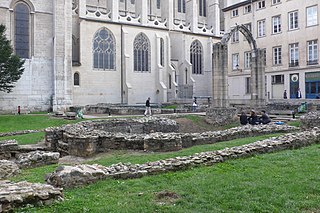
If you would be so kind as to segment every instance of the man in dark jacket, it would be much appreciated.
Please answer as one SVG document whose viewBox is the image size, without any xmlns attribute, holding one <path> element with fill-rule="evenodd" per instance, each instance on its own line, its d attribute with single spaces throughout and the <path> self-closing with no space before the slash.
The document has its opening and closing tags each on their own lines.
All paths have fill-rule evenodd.
<svg viewBox="0 0 320 213">
<path fill-rule="evenodd" d="M 245 112 L 241 112 L 240 119 L 240 123 L 241 125 L 245 125 L 248 124 L 248 118 Z"/>
<path fill-rule="evenodd" d="M 255 111 L 253 110 L 251 110 L 251 113 L 249 118 L 248 119 L 249 124 L 254 125 L 260 124 L 259 123 L 258 117 Z"/>
<path fill-rule="evenodd" d="M 148 113 L 151 117 L 152 114 L 151 113 L 150 100 L 150 96 L 146 101 L 146 105 L 145 103 L 146 109 L 144 115 L 145 117 Z"/>
<path fill-rule="evenodd" d="M 271 118 L 269 116 L 266 112 L 267 111 L 263 110 L 261 112 L 262 114 L 260 119 L 260 123 L 265 124 L 267 124 L 271 122 Z"/>
</svg>

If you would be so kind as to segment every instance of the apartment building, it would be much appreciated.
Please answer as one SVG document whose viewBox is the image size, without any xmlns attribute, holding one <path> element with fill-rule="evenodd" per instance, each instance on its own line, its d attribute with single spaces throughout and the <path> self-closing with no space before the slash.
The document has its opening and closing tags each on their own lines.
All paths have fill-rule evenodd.
<svg viewBox="0 0 320 213">
<path fill-rule="evenodd" d="M 246 0 L 229 4 L 223 9 L 225 20 L 226 31 L 233 26 L 243 24 L 250 30 L 257 43 L 258 48 L 265 50 L 265 94 L 267 100 L 282 99 L 286 90 L 288 99 L 296 99 L 299 88 L 303 99 L 314 99 L 319 97 L 320 91 L 319 41 L 320 39 L 319 15 L 320 3 L 318 0 L 309 0 L 305 1 L 297 0 Z M 250 81 L 251 83 L 251 57 L 252 53 L 248 43 L 241 33 L 237 32 L 231 38 L 228 47 L 228 68 L 229 98 L 232 103 L 241 103 L 245 100 L 250 100 L 251 94 Z"/>
</svg>

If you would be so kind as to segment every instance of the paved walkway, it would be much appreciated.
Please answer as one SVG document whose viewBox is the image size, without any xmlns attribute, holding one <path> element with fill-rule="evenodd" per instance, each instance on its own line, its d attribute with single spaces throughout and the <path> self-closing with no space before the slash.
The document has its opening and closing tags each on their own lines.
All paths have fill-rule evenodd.
<svg viewBox="0 0 320 213">
<path fill-rule="evenodd" d="M 86 119 L 90 119 L 105 118 L 118 118 L 135 117 L 144 117 L 144 115 L 113 115 L 109 116 L 108 114 L 86 114 L 82 116 Z M 180 113 L 162 114 L 155 114 L 151 116 L 159 117 L 176 116 L 194 115 L 206 116 L 206 112 L 191 112 L 189 113 Z"/>
</svg>

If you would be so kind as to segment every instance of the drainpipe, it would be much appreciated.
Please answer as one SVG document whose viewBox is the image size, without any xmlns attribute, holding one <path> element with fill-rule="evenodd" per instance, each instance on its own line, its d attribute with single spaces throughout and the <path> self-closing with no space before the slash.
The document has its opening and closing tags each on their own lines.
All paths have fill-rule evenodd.
<svg viewBox="0 0 320 213">
<path fill-rule="evenodd" d="M 123 44 L 123 26 L 121 23 L 121 51 L 120 55 L 121 59 L 121 75 L 120 79 L 121 83 L 120 84 L 121 90 L 120 94 L 121 98 L 121 104 L 125 103 L 124 102 L 124 93 L 123 95 L 124 89 L 124 65 L 123 52 L 124 54 L 123 47 L 124 47 Z"/>
</svg>

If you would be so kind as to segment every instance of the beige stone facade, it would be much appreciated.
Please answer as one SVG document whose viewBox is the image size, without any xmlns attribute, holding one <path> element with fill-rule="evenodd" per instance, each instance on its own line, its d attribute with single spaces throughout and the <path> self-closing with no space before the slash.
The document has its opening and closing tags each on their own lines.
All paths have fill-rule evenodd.
<svg viewBox="0 0 320 213">
<path fill-rule="evenodd" d="M 283 99 L 284 90 L 286 90 L 288 99 L 295 99 L 297 94 L 297 89 L 300 88 L 302 97 L 300 98 L 312 99 L 316 98 L 320 92 L 319 39 L 320 41 L 320 6 L 319 1 L 315 0 L 302 1 L 294 0 L 248 0 L 236 2 L 228 1 L 228 7 L 224 8 L 225 23 L 229 28 L 238 24 L 250 25 L 251 32 L 256 40 L 258 48 L 266 50 L 265 85 L 265 95 L 267 100 L 276 99 Z M 237 34 L 232 37 L 229 43 L 229 52 L 228 56 L 229 66 L 229 99 L 231 99 L 231 103 L 244 103 L 243 99 L 250 100 L 250 76 L 251 76 L 249 56 L 251 51 L 249 45 L 240 32 L 239 38 Z"/>
<path fill-rule="evenodd" d="M 169 0 L 165 1 L 127 0 L 56 0 L 52 1 L 38 0 L 0 0 L 0 22 L 7 26 L 7 34 L 15 49 L 20 47 L 15 47 L 18 29 L 16 17 L 19 12 L 17 6 L 22 4 L 28 8 L 28 29 L 21 30 L 28 33 L 28 58 L 26 56 L 25 71 L 11 94 L 0 93 L 0 111 L 14 111 L 19 105 L 23 109 L 43 111 L 51 109 L 56 110 L 63 109 L 72 105 L 82 105 L 101 103 L 143 104 L 147 97 L 151 97 L 151 103 L 163 103 L 171 100 L 191 98 L 195 96 L 212 96 L 212 75 L 211 71 L 212 63 L 212 44 L 218 42 L 221 37 L 220 30 L 220 9 L 219 0 Z M 138 43 L 143 41 L 147 45 L 140 48 Z M 141 71 L 140 63 L 145 65 Z"/>
</svg>

